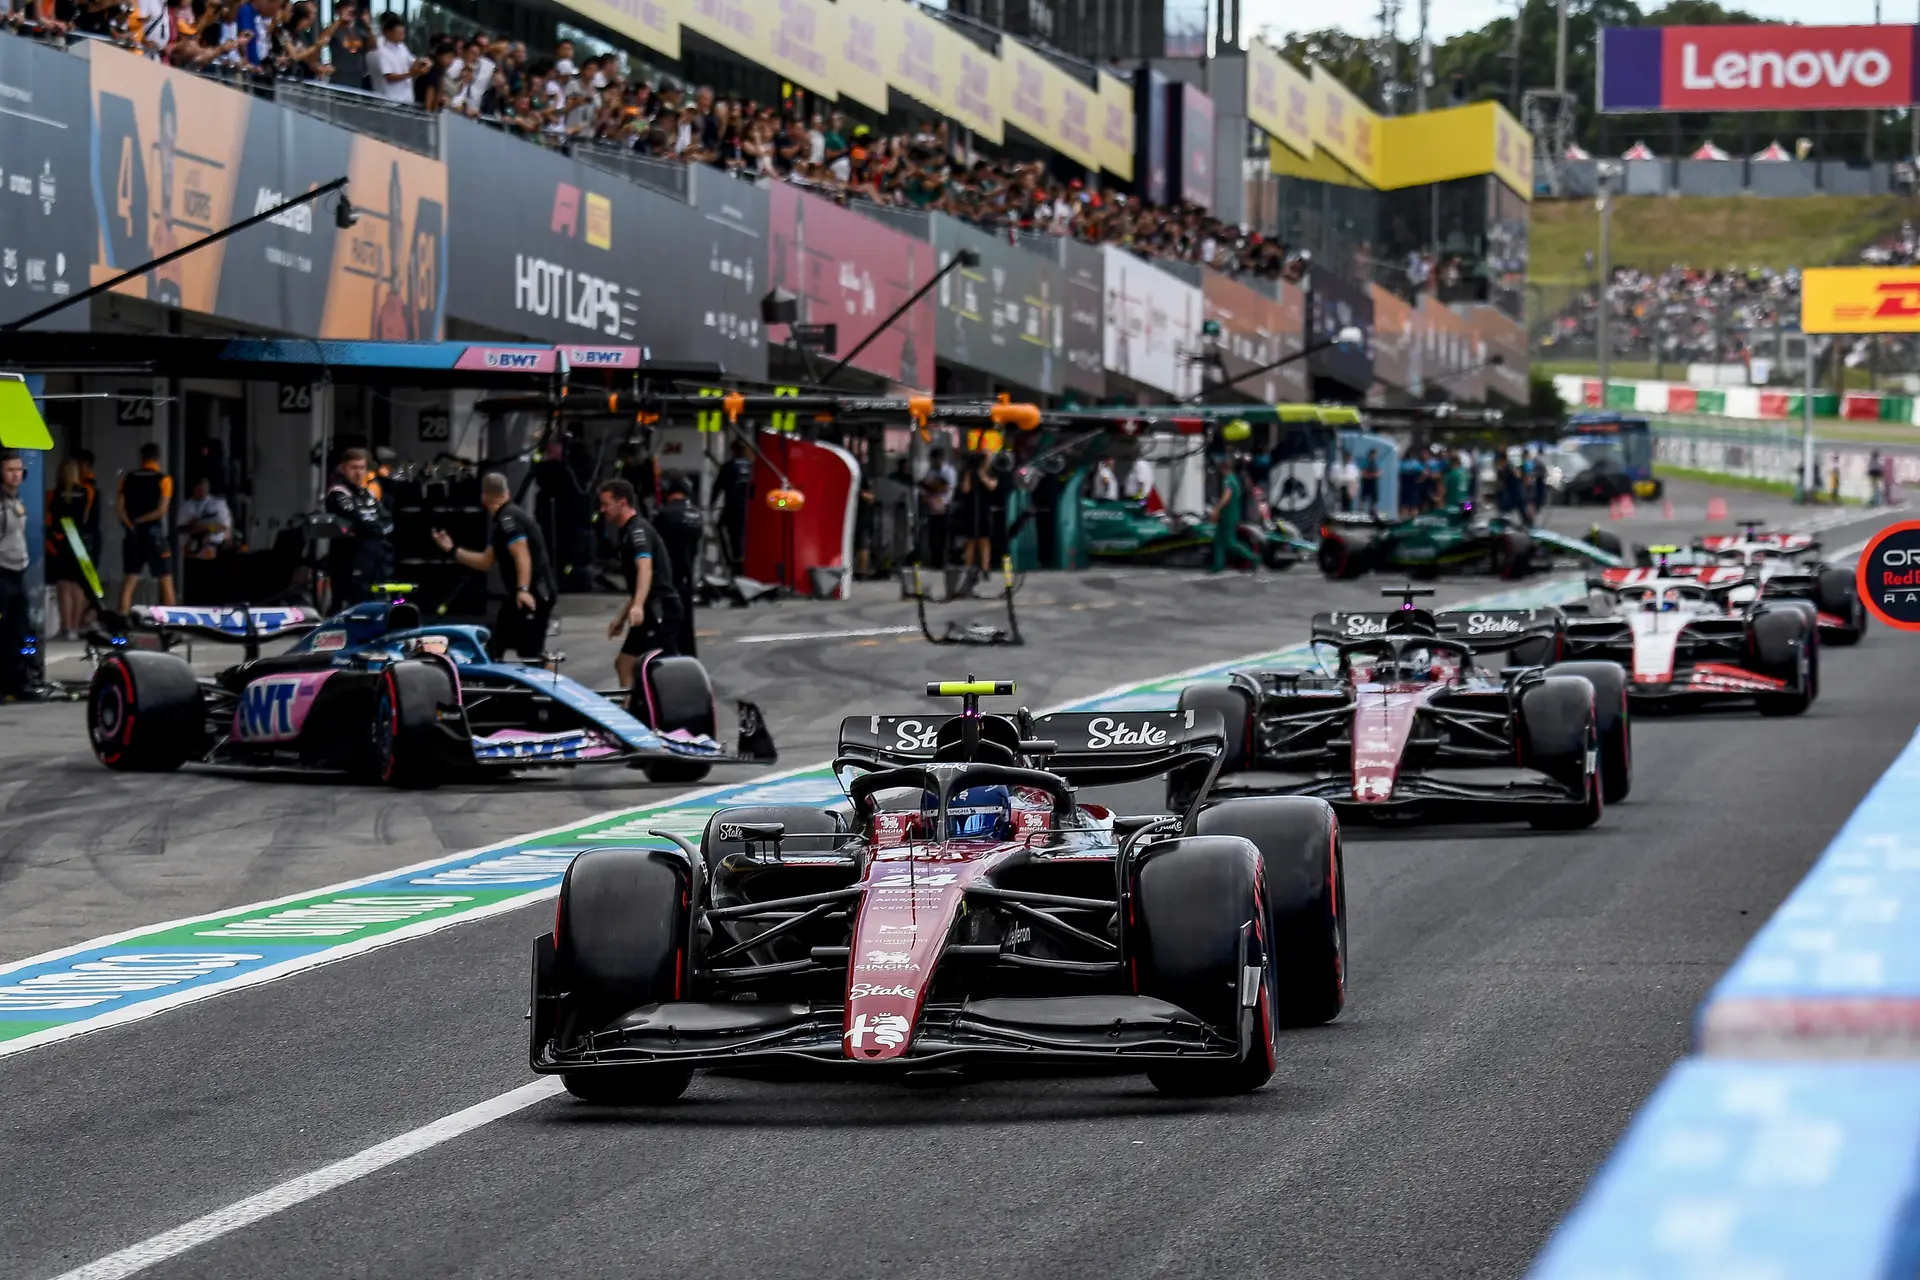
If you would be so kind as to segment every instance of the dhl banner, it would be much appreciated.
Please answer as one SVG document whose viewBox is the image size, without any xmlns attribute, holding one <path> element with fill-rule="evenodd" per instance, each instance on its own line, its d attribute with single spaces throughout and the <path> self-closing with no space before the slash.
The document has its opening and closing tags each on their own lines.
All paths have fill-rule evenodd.
<svg viewBox="0 0 1920 1280">
<path fill-rule="evenodd" d="M 671 59 L 678 60 L 681 55 L 681 16 L 684 0 L 568 0 L 567 6 L 581 15 L 631 38 Z"/>
<path fill-rule="evenodd" d="M 96 153 L 92 174 L 100 237 L 93 278 L 101 281 L 342 175 L 350 179 L 347 193 L 360 219 L 350 230 L 335 227 L 331 197 L 303 205 L 122 286 L 127 294 L 293 334 L 349 339 L 438 340 L 442 332 L 447 173 L 440 163 L 102 45 L 90 51 Z"/>
<path fill-rule="evenodd" d="M 1804 333 L 1920 333 L 1920 268 L 1839 267 L 1803 269 L 1801 327 Z"/>
<path fill-rule="evenodd" d="M 1382 149 L 1381 117 L 1366 106 L 1360 98 L 1316 64 L 1311 75 L 1317 111 L 1315 142 L 1355 175 L 1376 188 L 1382 185 L 1381 165 Z"/>
<path fill-rule="evenodd" d="M 1269 46 L 1256 40 L 1247 49 L 1247 115 L 1252 122 L 1300 157 L 1311 158 L 1314 151 L 1314 98 L 1311 80 Z"/>
<path fill-rule="evenodd" d="M 1103 70 L 1098 72 L 1099 102 L 1095 146 L 1100 162 L 1100 168 L 1126 181 L 1133 179 L 1134 131 L 1135 118 L 1132 87 L 1124 80 Z"/>
</svg>

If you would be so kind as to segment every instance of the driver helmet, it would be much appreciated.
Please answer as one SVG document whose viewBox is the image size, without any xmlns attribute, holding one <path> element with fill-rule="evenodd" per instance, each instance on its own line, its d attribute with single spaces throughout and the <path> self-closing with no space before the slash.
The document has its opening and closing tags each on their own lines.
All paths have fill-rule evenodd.
<svg viewBox="0 0 1920 1280">
<path fill-rule="evenodd" d="M 1011 838 L 1013 823 L 1011 798 L 1008 788 L 1002 784 L 964 788 L 953 795 L 948 804 L 949 825 L 947 839 L 1004 840 Z M 933 792 L 923 792 L 922 815 L 928 829 L 932 829 L 938 818 L 938 798 Z"/>
<path fill-rule="evenodd" d="M 1658 611 L 1669 612 L 1678 610 L 1681 604 L 1682 594 L 1679 589 L 1670 587 L 1659 593 L 1657 604 Z"/>
</svg>

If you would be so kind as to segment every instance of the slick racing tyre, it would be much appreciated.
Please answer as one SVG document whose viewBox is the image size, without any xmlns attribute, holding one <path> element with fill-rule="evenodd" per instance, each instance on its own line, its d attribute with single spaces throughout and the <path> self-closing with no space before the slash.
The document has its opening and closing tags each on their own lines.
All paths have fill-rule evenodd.
<svg viewBox="0 0 1920 1280">
<path fill-rule="evenodd" d="M 1178 704 L 1179 711 L 1218 711 L 1225 721 L 1225 747 L 1219 771 L 1222 775 L 1245 771 L 1250 767 L 1249 740 L 1252 725 L 1253 703 L 1246 691 L 1233 685 L 1201 684 L 1189 686 L 1182 690 Z"/>
<path fill-rule="evenodd" d="M 1261 852 L 1266 896 L 1272 923 L 1271 943 L 1276 969 L 1276 1020 L 1281 1027 L 1303 1027 L 1331 1022 L 1342 1011 L 1345 993 L 1346 899 L 1339 823 L 1331 806 L 1322 800 L 1304 797 L 1248 797 L 1230 799 L 1208 807 L 1198 816 L 1197 835 L 1236 835 L 1252 841 Z"/>
<path fill-rule="evenodd" d="M 673 1000 L 684 992 L 684 961 L 692 888 L 669 854 L 641 849 L 604 847 L 586 851 L 573 860 L 564 877 L 556 913 L 554 962 L 556 987 L 566 993 L 555 1020 L 555 1045 L 562 1054 L 575 1050 L 582 1040 L 636 1007 Z M 686 1090 L 693 1074 L 691 1067 L 652 1063 L 564 1072 L 565 1089 L 580 1100 L 605 1105 L 645 1105 L 672 1102 Z"/>
<path fill-rule="evenodd" d="M 433 658 L 394 662 L 383 671 L 375 687 L 372 745 L 375 771 L 383 782 L 402 789 L 429 789 L 443 782 L 446 770 L 442 756 L 444 737 L 439 718 L 442 708 L 457 706 L 458 698 L 449 669 Z"/>
<path fill-rule="evenodd" d="M 1564 663 L 1549 667 L 1546 676 L 1578 676 L 1587 679 L 1594 689 L 1594 708 L 1601 755 L 1600 760 L 1604 803 L 1615 804 L 1626 799 L 1630 792 L 1632 763 L 1630 706 L 1624 669 L 1616 663 L 1600 661 Z"/>
<path fill-rule="evenodd" d="M 1604 786 L 1598 760 L 1600 746 L 1595 707 L 1595 688 L 1587 679 L 1569 676 L 1554 676 L 1533 684 L 1522 692 L 1517 730 L 1522 766 L 1542 772 L 1567 786 L 1578 798 L 1544 807 L 1529 820 L 1534 828 L 1549 830 L 1583 829 L 1597 822 L 1604 808 Z"/>
<path fill-rule="evenodd" d="M 96 667 L 89 690 L 87 720 L 90 741 L 98 760 L 115 771 L 170 772 L 205 750 L 206 712 L 202 690 L 189 664 L 169 653 L 129 650 L 111 654 Z"/>
<path fill-rule="evenodd" d="M 1620 537 L 1611 531 L 1594 526 L 1588 533 L 1584 541 L 1595 549 L 1623 559 L 1627 558 L 1626 545 Z"/>
<path fill-rule="evenodd" d="M 1531 570 L 1532 539 L 1525 533 L 1517 530 L 1509 530 L 1496 536 L 1490 551 L 1490 569 L 1495 576 L 1504 579 L 1513 579 L 1523 577 Z"/>
<path fill-rule="evenodd" d="M 752 849 L 771 851 L 771 842 L 741 840 L 736 829 L 742 823 L 766 824 L 777 823 L 784 827 L 783 841 L 791 837 L 816 837 L 796 841 L 791 851 L 817 855 L 829 852 L 832 842 L 817 837 L 841 833 L 844 829 L 836 812 L 815 807 L 800 805 L 765 805 L 728 808 L 717 811 L 709 821 L 701 837 L 700 848 L 711 882 L 727 855 Z"/>
<path fill-rule="evenodd" d="M 703 665 L 695 658 L 654 654 L 643 659 L 629 695 L 629 712 L 659 733 L 681 730 L 710 737 L 717 736 L 717 715 L 711 684 Z M 640 764 L 649 781 L 659 784 L 691 784 L 707 777 L 712 762 L 688 758 L 659 758 Z"/>
<path fill-rule="evenodd" d="M 1317 562 L 1324 576 L 1332 580 L 1345 580 L 1359 577 L 1364 571 L 1364 562 L 1360 554 L 1360 549 L 1343 536 L 1327 537 L 1323 535 L 1316 552 Z"/>
<path fill-rule="evenodd" d="M 1852 571 L 1840 568 L 1828 568 L 1820 571 L 1816 581 L 1816 602 L 1822 612 L 1847 620 L 1847 626 L 1829 629 L 1824 638 L 1827 643 L 1839 645 L 1853 645 L 1859 643 L 1867 626 L 1867 611 L 1859 598 L 1856 578 Z"/>
<path fill-rule="evenodd" d="M 1751 620 L 1749 634 L 1753 666 L 1758 672 L 1788 683 L 1785 692 L 1757 695 L 1756 706 L 1762 716 L 1789 716 L 1805 713 L 1813 699 L 1817 678 L 1817 629 L 1803 609 L 1761 609 Z"/>
<path fill-rule="evenodd" d="M 1147 1077 L 1162 1092 L 1182 1096 L 1215 1096 L 1250 1092 L 1266 1085 L 1276 1067 L 1276 974 L 1260 853 L 1248 840 L 1214 835 L 1158 842 L 1141 853 L 1132 876 L 1135 923 L 1128 934 L 1141 994 L 1170 1002 L 1247 1047 L 1238 1058 L 1217 1057 L 1150 1066 Z M 1258 979 L 1249 994 L 1250 977 Z"/>
</svg>

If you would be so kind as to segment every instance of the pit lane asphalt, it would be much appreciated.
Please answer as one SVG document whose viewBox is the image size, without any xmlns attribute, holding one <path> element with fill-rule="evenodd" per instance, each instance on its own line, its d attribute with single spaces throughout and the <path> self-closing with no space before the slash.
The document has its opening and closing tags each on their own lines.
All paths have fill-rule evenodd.
<svg viewBox="0 0 1920 1280">
<path fill-rule="evenodd" d="M 1909 737 L 1920 712 L 1908 638 L 1877 627 L 1857 651 L 1828 650 L 1821 700 L 1805 718 L 1763 721 L 1747 713 L 1639 722 L 1634 796 L 1591 832 L 1550 836 L 1502 826 L 1405 833 L 1348 829 L 1353 1002 L 1334 1026 L 1287 1036 L 1276 1082 L 1250 1098 L 1197 1104 L 1164 1101 L 1136 1078 L 977 1083 L 946 1090 L 700 1078 L 681 1108 L 630 1115 L 552 1100 L 155 1268 L 149 1275 L 1018 1275 L 1041 1274 L 1508 1275 L 1519 1271 L 1684 1043 L 1692 1007 Z M 547 921 L 540 906 L 0 1062 L 7 1215 L 0 1223 L 0 1273 L 50 1276 L 523 1082 L 526 945 Z M 1061 601 L 1115 606 L 1022 615 L 1037 643 L 993 654 L 851 640 L 708 648 L 721 674 L 754 680 L 794 763 L 822 757 L 841 709 L 914 698 L 927 675 L 1007 665 L 1035 706 L 1297 638 L 1308 612 L 1363 604 L 1376 584 L 1330 586 L 1300 572 L 1248 589 L 1143 573 L 1061 582 Z M 107 897 L 16 902 L 41 869 L 0 883 L 9 953 L 342 878 L 354 825 L 238 886 L 266 853 L 249 846 L 224 864 L 207 833 L 101 859 L 140 864 L 120 884 L 178 899 L 127 916 Z M 559 785 L 430 798 L 459 847 L 639 798 L 622 785 L 581 798 Z M 360 810 L 422 807 L 421 798 L 174 778 L 199 788 L 198 819 L 245 843 L 250 806 L 338 802 L 313 822 L 371 822 Z M 825 609 L 799 626 L 792 612 L 731 614 L 764 633 L 888 624 L 900 608 L 877 603 Z M 60 772 L 57 744 L 29 752 L 75 807 L 101 804 L 90 757 Z M 65 905 L 76 928 L 22 947 L 14 923 Z M 396 840 L 367 871 L 427 857 L 435 848 L 390 825 Z M 162 864 L 199 859 L 191 883 L 173 883 Z M 581 807 L 544 818 L 530 806 L 556 797 Z M 1832 547 L 1865 535 L 1864 523 L 1829 535 Z M 1222 616 L 1257 601 L 1258 618 Z"/>
</svg>

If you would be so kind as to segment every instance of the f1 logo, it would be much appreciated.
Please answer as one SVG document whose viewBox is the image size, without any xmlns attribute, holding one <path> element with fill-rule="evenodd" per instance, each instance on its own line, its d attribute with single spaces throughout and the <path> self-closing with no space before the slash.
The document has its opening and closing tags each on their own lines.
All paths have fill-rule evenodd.
<svg viewBox="0 0 1920 1280">
<path fill-rule="evenodd" d="M 1881 283 L 1876 286 L 1876 293 L 1882 296 L 1874 313 L 1876 317 L 1905 318 L 1920 318 L 1920 280 Z"/>
</svg>

